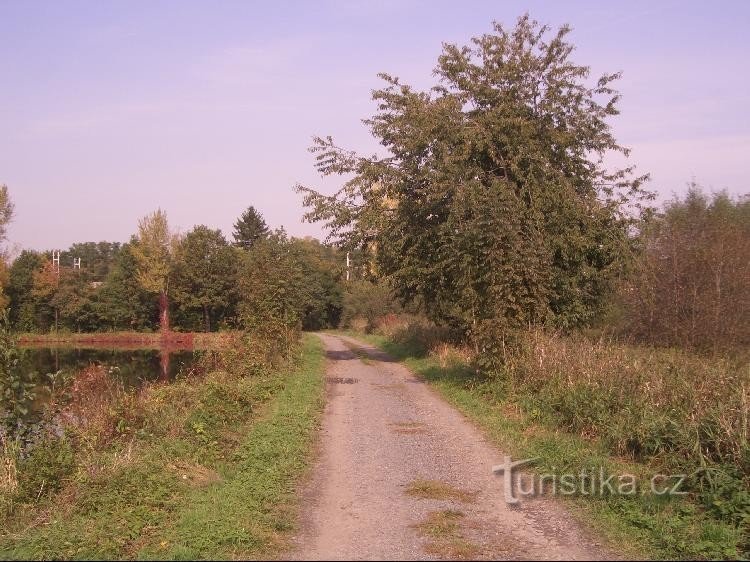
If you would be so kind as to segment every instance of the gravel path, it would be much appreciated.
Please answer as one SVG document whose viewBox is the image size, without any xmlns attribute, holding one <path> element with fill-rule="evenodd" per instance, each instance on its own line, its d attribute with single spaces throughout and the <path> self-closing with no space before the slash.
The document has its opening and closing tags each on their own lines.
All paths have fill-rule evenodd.
<svg viewBox="0 0 750 562">
<path fill-rule="evenodd" d="M 302 493 L 301 528 L 292 557 L 299 559 L 444 559 L 448 558 L 537 559 L 597 559 L 614 557 L 580 528 L 557 502 L 547 499 L 524 501 L 519 507 L 509 508 L 504 502 L 502 481 L 492 473 L 492 466 L 501 463 L 504 456 L 486 441 L 480 432 L 411 372 L 375 348 L 349 338 L 321 334 L 329 360 L 327 389 L 328 400 L 323 422 L 317 462 Z"/>
</svg>

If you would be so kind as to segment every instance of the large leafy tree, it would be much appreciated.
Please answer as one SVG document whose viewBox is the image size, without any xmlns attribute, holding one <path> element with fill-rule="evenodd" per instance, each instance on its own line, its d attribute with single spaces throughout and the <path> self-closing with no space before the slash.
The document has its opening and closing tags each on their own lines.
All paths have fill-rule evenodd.
<svg viewBox="0 0 750 562">
<path fill-rule="evenodd" d="M 137 278 L 143 289 L 150 293 L 158 295 L 160 325 L 162 332 L 168 332 L 170 328 L 169 319 L 169 298 L 170 276 L 173 257 L 177 243 L 177 236 L 170 230 L 166 213 L 160 209 L 139 220 L 137 239 L 131 247 L 131 252 L 136 261 L 137 269 Z"/>
<path fill-rule="evenodd" d="M 187 233 L 180 243 L 175 257 L 173 291 L 174 300 L 182 307 L 189 310 L 199 310 L 202 314 L 205 331 L 210 331 L 214 320 L 225 315 L 235 299 L 237 250 L 232 248 L 219 230 L 213 230 L 201 225 Z"/>
<path fill-rule="evenodd" d="M 293 243 L 281 229 L 254 245 L 250 251 L 244 254 L 237 279 L 240 297 L 238 312 L 240 324 L 260 339 L 271 343 L 272 354 L 276 352 L 285 352 L 296 340 L 302 325 L 305 305 L 307 301 L 306 285 L 307 281 L 302 263 L 297 257 Z"/>
<path fill-rule="evenodd" d="M 473 39 L 470 46 L 445 45 L 434 72 L 440 81 L 428 92 L 419 91 L 384 73 L 385 86 L 373 93 L 379 111 L 365 122 L 387 152 L 385 156 L 362 157 L 337 145 L 331 138 L 317 138 L 311 150 L 317 154 L 317 169 L 324 175 L 345 175 L 349 178 L 337 194 L 328 197 L 305 186 L 297 186 L 308 208 L 307 220 L 326 222 L 332 239 L 346 248 L 368 251 L 378 274 L 387 276 L 402 300 L 419 302 L 434 319 L 454 327 L 489 352 L 499 352 L 506 337 L 520 326 L 551 321 L 564 327 L 585 323 L 596 315 L 613 278 L 617 275 L 628 254 L 630 214 L 642 200 L 645 176 L 637 177 L 631 168 L 609 170 L 603 159 L 610 152 L 628 155 L 612 134 L 608 119 L 617 114 L 618 93 L 613 88 L 617 73 L 591 80 L 589 68 L 572 62 L 573 45 L 567 42 L 568 26 L 554 32 L 523 15 L 512 30 L 495 23 L 493 32 Z"/>
<path fill-rule="evenodd" d="M 269 230 L 265 221 L 260 213 L 252 206 L 246 209 L 235 223 L 234 228 L 233 236 L 236 246 L 246 249 L 250 249 L 257 241 L 267 238 Z"/>
</svg>

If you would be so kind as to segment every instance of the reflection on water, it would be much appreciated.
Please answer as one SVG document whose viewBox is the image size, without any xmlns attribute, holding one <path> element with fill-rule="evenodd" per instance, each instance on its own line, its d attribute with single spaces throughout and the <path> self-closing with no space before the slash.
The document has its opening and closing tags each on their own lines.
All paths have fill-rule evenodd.
<svg viewBox="0 0 750 562">
<path fill-rule="evenodd" d="M 15 377 L 29 388 L 29 400 L 23 409 L 28 411 L 22 416 L 23 424 L 32 424 L 39 420 L 45 404 L 49 399 L 51 390 L 56 381 L 68 379 L 91 365 L 105 366 L 108 376 L 114 377 L 127 389 L 137 388 L 147 381 L 170 381 L 181 372 L 186 371 L 198 358 L 201 352 L 171 346 L 159 348 L 135 348 L 129 345 L 114 348 L 110 345 L 106 347 L 89 346 L 85 347 L 69 347 L 65 346 L 45 347 L 30 345 L 19 348 L 19 361 L 16 367 Z"/>
<path fill-rule="evenodd" d="M 193 364 L 199 352 L 171 348 L 151 349 L 132 349 L 53 347 L 25 347 L 20 350 L 19 370 L 40 375 L 37 379 L 42 383 L 46 374 L 61 371 L 73 374 L 93 364 L 107 366 L 114 377 L 118 377 L 125 387 L 131 388 L 139 385 L 145 381 L 155 380 L 170 381 L 182 370 Z"/>
</svg>

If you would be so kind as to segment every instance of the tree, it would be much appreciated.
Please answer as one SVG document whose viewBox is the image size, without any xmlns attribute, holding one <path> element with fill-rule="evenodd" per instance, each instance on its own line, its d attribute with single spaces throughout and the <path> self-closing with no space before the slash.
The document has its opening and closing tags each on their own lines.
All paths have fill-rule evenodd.
<svg viewBox="0 0 750 562">
<path fill-rule="evenodd" d="M 602 160 L 610 152 L 628 153 L 613 136 L 607 119 L 617 114 L 618 93 L 611 87 L 618 74 L 603 75 L 589 86 L 589 68 L 570 61 L 573 46 L 566 41 L 567 25 L 555 33 L 524 15 L 510 31 L 496 22 L 493 33 L 474 38 L 471 46 L 446 45 L 434 73 L 440 82 L 428 92 L 420 92 L 384 73 L 385 87 L 373 93 L 379 111 L 365 122 L 389 154 L 364 158 L 335 144 L 332 138 L 317 138 L 311 150 L 317 154 L 317 169 L 324 175 L 344 175 L 351 177 L 334 196 L 326 196 L 300 184 L 309 221 L 325 221 L 332 239 L 346 249 L 359 249 L 370 254 L 380 276 L 386 276 L 403 302 L 418 302 L 433 319 L 472 339 L 478 347 L 496 357 L 514 330 L 532 323 L 553 323 L 567 328 L 589 322 L 598 314 L 614 280 L 628 259 L 632 214 L 648 197 L 641 187 L 647 176 L 635 176 L 632 168 L 608 170 Z"/>
<path fill-rule="evenodd" d="M 283 231 L 278 231 L 253 246 L 250 251 L 244 254 L 238 277 L 238 284 L 240 299 L 238 306 L 239 319 L 243 328 L 253 333 L 258 340 L 269 343 L 269 357 L 273 357 L 280 353 L 285 353 L 297 339 L 301 328 L 305 301 L 305 285 L 306 281 L 301 263 L 295 257 L 292 243 Z"/>
<path fill-rule="evenodd" d="M 621 294 L 625 307 L 625 317 L 628 333 L 643 341 L 654 344 L 709 349 L 744 349 L 750 344 L 750 216 L 750 198 L 731 199 L 726 193 L 719 193 L 708 198 L 694 182 L 684 198 L 670 201 L 663 211 L 644 226 L 642 238 L 643 249 L 633 273 L 626 280 Z"/>
<path fill-rule="evenodd" d="M 6 185 L 0 185 L 0 241 L 5 241 L 7 233 L 7 227 L 12 219 L 14 212 L 14 207 L 8 189 Z"/>
<path fill-rule="evenodd" d="M 236 246 L 246 249 L 250 249 L 256 242 L 267 237 L 269 232 L 268 228 L 261 214 L 251 205 L 240 217 L 234 224 L 234 229 L 233 236 Z"/>
<path fill-rule="evenodd" d="M 9 273 L 8 294 L 10 301 L 9 319 L 12 327 L 19 331 L 33 331 L 38 328 L 38 309 L 37 302 L 32 293 L 34 285 L 34 273 L 41 269 L 44 263 L 44 258 L 40 253 L 25 249 L 12 263 Z"/>
<path fill-rule="evenodd" d="M 152 295 L 144 289 L 138 279 L 138 266 L 131 249 L 138 242 L 134 239 L 119 249 L 111 269 L 98 293 L 96 304 L 100 323 L 107 326 L 111 330 L 145 330 L 152 329 L 158 321 L 159 316 Z"/>
<path fill-rule="evenodd" d="M 33 273 L 33 281 L 32 296 L 36 299 L 40 306 L 53 311 L 54 319 L 54 330 L 57 331 L 59 326 L 59 302 L 56 298 L 59 286 L 59 276 L 58 271 L 52 261 L 48 259 L 43 263 L 42 267 Z"/>
<path fill-rule="evenodd" d="M 99 242 L 94 242 L 74 243 L 68 249 L 60 253 L 61 264 L 71 265 L 74 259 L 81 259 L 81 272 L 86 276 L 88 280 L 100 282 L 104 281 L 114 264 L 121 245 L 116 242 L 110 242 L 103 241 Z"/>
<path fill-rule="evenodd" d="M 8 225 L 12 219 L 14 211 L 14 206 L 12 202 L 6 185 L 0 185 L 0 243 L 4 242 L 6 238 Z M 8 306 L 9 302 L 9 297 L 5 294 L 5 289 L 9 281 L 8 258 L 6 251 L 3 247 L 0 251 L 0 308 L 4 308 Z"/>
<path fill-rule="evenodd" d="M 137 278 L 143 289 L 150 293 L 158 295 L 159 299 L 159 309 L 160 327 L 163 332 L 168 332 L 170 328 L 169 319 L 169 291 L 172 260 L 178 237 L 170 231 L 166 213 L 159 209 L 153 213 L 139 220 L 137 240 L 130 248 L 137 265 Z"/>
<path fill-rule="evenodd" d="M 337 327 L 342 312 L 343 300 L 341 285 L 342 268 L 340 254 L 335 248 L 325 245 L 314 239 L 293 239 L 291 243 L 291 251 L 296 261 L 300 264 L 305 281 L 304 286 L 304 301 L 302 313 L 302 327 L 306 330 L 316 330 Z"/>
<path fill-rule="evenodd" d="M 234 299 L 234 290 L 236 286 L 236 268 L 237 258 L 235 254 L 238 250 L 232 248 L 219 230 L 213 230 L 201 225 L 193 228 L 181 241 L 175 255 L 173 292 L 174 300 L 184 308 L 201 310 L 205 332 L 211 331 L 212 318 L 216 318 L 217 313 L 226 313 Z"/>
</svg>

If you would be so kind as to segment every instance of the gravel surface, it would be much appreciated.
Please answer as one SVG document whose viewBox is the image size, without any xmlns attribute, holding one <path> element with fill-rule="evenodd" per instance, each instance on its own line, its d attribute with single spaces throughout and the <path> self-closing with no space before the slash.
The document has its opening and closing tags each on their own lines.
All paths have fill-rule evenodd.
<svg viewBox="0 0 750 562">
<path fill-rule="evenodd" d="M 513 508 L 506 506 L 501 478 L 492 473 L 492 467 L 502 462 L 504 457 L 467 420 L 410 371 L 370 345 L 348 338 L 322 334 L 329 362 L 327 373 L 327 405 L 323 420 L 317 461 L 302 491 L 301 528 L 293 551 L 286 555 L 296 559 L 425 559 L 469 558 L 510 559 L 609 559 L 617 557 L 578 525 L 558 502 L 547 498 L 525 501 Z M 411 485 L 427 483 L 428 488 L 437 487 L 438 493 L 425 498 L 408 493 Z M 425 526 L 425 522 L 443 516 L 448 525 Z"/>
</svg>

